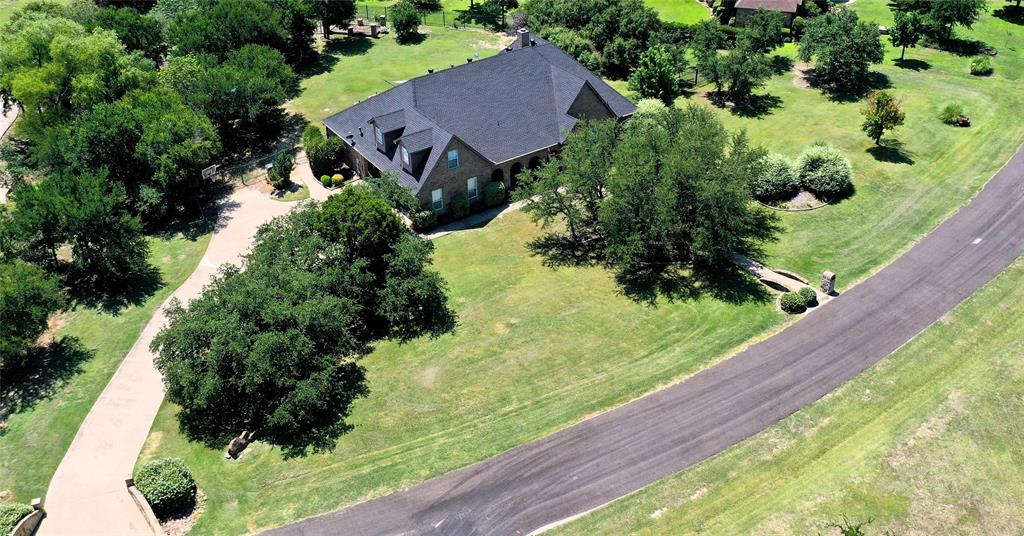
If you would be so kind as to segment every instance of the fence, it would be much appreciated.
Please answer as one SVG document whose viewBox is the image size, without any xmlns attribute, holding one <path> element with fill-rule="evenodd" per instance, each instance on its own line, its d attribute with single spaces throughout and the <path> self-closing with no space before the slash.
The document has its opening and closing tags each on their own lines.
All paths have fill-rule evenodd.
<svg viewBox="0 0 1024 536">
<path fill-rule="evenodd" d="M 443 10 L 432 12 L 421 12 L 421 25 L 454 28 L 475 28 L 491 30 L 499 30 L 505 27 L 502 14 L 483 7 L 482 0 L 473 9 L 459 10 Z M 356 16 L 370 22 L 381 16 L 390 22 L 391 6 L 387 5 L 356 4 Z"/>
</svg>

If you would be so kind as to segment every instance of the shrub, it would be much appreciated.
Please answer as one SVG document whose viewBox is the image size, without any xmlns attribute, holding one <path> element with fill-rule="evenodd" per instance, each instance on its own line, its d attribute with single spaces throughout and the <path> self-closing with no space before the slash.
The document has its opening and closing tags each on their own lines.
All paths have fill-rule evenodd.
<svg viewBox="0 0 1024 536">
<path fill-rule="evenodd" d="M 294 160 L 292 155 L 287 151 L 282 151 L 275 156 L 272 167 L 268 171 L 268 180 L 273 187 L 277 190 L 283 190 L 291 184 L 290 176 L 294 168 Z"/>
<path fill-rule="evenodd" d="M 134 478 L 135 484 L 159 517 L 187 507 L 194 501 L 196 493 L 196 485 L 190 471 L 183 461 L 177 458 L 162 458 L 144 463 L 137 472 Z"/>
<path fill-rule="evenodd" d="M 813 288 L 809 287 L 804 287 L 799 290 L 797 294 L 804 300 L 804 305 L 807 307 L 813 307 L 818 304 L 817 299 L 817 294 Z"/>
<path fill-rule="evenodd" d="M 799 189 L 800 183 L 795 167 L 789 159 L 779 154 L 769 154 L 762 160 L 763 166 L 762 172 L 754 179 L 753 190 L 754 197 L 764 201 L 768 200 L 783 199 L 790 197 Z"/>
<path fill-rule="evenodd" d="M 785 312 L 791 314 L 796 314 L 804 312 L 806 309 L 805 300 L 799 293 L 793 292 L 786 292 L 780 298 L 780 308 Z"/>
<path fill-rule="evenodd" d="M 303 146 L 308 148 L 310 146 L 325 142 L 325 137 L 323 131 L 318 127 L 314 125 L 309 125 L 303 132 L 301 139 Z"/>
<path fill-rule="evenodd" d="M 945 106 L 941 112 L 939 117 L 942 122 L 946 124 L 953 125 L 959 124 L 960 120 L 964 115 L 964 107 L 958 103 L 950 103 Z"/>
<path fill-rule="evenodd" d="M 7 535 L 11 533 L 20 520 L 29 514 L 33 511 L 32 507 L 28 505 L 20 503 L 4 503 L 0 505 L 0 535 Z"/>
<path fill-rule="evenodd" d="M 418 29 L 420 21 L 420 15 L 417 9 L 413 3 L 407 0 L 402 0 L 391 9 L 391 24 L 396 34 L 396 40 L 400 43 L 407 43 L 412 41 L 418 33 Z"/>
<path fill-rule="evenodd" d="M 338 137 L 325 138 L 327 139 L 313 140 L 308 143 L 304 143 L 304 147 L 309 160 L 310 167 L 314 175 L 320 175 L 329 174 L 338 168 L 340 160 L 344 150 L 344 141 Z"/>
<path fill-rule="evenodd" d="M 499 181 L 492 181 L 485 185 L 483 191 L 484 202 L 487 207 L 492 207 L 500 205 L 505 200 L 506 192 L 504 183 Z"/>
<path fill-rule="evenodd" d="M 796 165 L 801 186 L 805 189 L 820 197 L 831 199 L 849 191 L 852 187 L 852 167 L 848 159 L 837 149 L 826 143 L 817 143 L 805 149 L 798 159 Z"/>
<path fill-rule="evenodd" d="M 970 74 L 977 76 L 986 76 L 990 75 L 995 71 L 988 56 L 981 56 L 972 60 L 970 67 Z"/>
<path fill-rule="evenodd" d="M 332 185 L 335 187 L 339 187 L 343 185 L 344 181 L 344 176 L 340 174 L 334 174 L 331 178 Z"/>
<path fill-rule="evenodd" d="M 328 175 L 321 175 L 320 180 L 321 184 L 325 187 L 331 187 L 332 185 L 332 180 L 330 176 Z"/>
<path fill-rule="evenodd" d="M 417 231 L 422 231 L 436 226 L 437 222 L 437 214 L 432 210 L 427 209 L 423 210 L 417 211 L 411 215 L 413 229 Z"/>
<path fill-rule="evenodd" d="M 460 194 L 453 195 L 449 203 L 449 208 L 453 219 L 458 219 L 466 216 L 469 212 L 469 202 L 465 195 L 460 193 Z"/>
</svg>

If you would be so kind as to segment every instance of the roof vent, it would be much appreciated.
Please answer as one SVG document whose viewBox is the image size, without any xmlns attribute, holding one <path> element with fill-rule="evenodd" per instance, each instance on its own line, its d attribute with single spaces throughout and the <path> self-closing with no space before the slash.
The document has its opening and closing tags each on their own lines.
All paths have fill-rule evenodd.
<svg viewBox="0 0 1024 536">
<path fill-rule="evenodd" d="M 432 68 L 428 68 L 428 74 L 432 74 L 434 73 L 434 69 Z"/>
<path fill-rule="evenodd" d="M 358 127 L 358 129 L 360 137 L 363 137 L 364 135 L 362 127 Z"/>
<path fill-rule="evenodd" d="M 508 45 L 505 50 L 509 52 L 511 52 L 513 50 L 513 46 L 512 45 Z"/>
<path fill-rule="evenodd" d="M 519 44 L 520 48 L 524 48 L 529 46 L 530 40 L 530 33 L 528 29 L 524 27 L 525 28 L 521 28 L 517 31 Z"/>
<path fill-rule="evenodd" d="M 530 40 L 530 46 L 533 47 L 537 46 L 537 42 L 536 39 L 532 38 Z"/>
<path fill-rule="evenodd" d="M 467 63 L 471 63 L 473 62 L 473 58 L 467 58 Z"/>
</svg>

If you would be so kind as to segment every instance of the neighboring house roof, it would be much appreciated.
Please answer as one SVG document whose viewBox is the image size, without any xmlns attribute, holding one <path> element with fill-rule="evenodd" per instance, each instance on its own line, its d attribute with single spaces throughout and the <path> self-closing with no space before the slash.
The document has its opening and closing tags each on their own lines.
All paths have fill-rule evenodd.
<svg viewBox="0 0 1024 536">
<path fill-rule="evenodd" d="M 753 10 L 762 9 L 790 13 L 797 13 L 799 6 L 803 5 L 803 0 L 738 0 L 734 6 L 738 9 L 748 9 Z"/>
<path fill-rule="evenodd" d="M 536 46 L 512 47 L 495 56 L 413 79 L 363 101 L 322 121 L 328 128 L 343 138 L 378 169 L 394 172 L 400 180 L 416 192 L 422 184 L 421 171 L 432 169 L 454 136 L 492 164 L 497 164 L 562 143 L 577 121 L 568 111 L 585 90 L 594 93 L 613 115 L 622 119 L 635 111 L 635 105 L 561 50 L 541 39 L 535 38 Z M 401 168 L 400 154 L 378 152 L 371 129 L 364 135 L 362 129 L 372 122 L 386 132 L 402 130 L 399 138 L 410 152 L 431 151 L 412 176 Z"/>
</svg>

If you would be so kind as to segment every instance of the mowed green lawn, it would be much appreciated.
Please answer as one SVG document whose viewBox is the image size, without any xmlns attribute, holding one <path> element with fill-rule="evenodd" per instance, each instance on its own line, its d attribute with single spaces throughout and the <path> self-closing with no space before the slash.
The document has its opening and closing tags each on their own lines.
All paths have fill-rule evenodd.
<svg viewBox="0 0 1024 536">
<path fill-rule="evenodd" d="M 866 534 L 931 535 L 1024 535 L 1024 389 L 1024 263 L 1018 262 L 972 298 L 885 360 L 831 394 L 759 434 L 713 458 L 588 515 L 551 533 L 559 535 L 627 534 L 662 535 L 788 535 L 839 534 L 825 526 L 846 516 L 855 523 L 874 519 Z"/>
<path fill-rule="evenodd" d="M 436 265 L 449 282 L 461 324 L 453 334 L 400 346 L 385 344 L 365 360 L 372 395 L 356 404 L 351 421 L 357 426 L 332 453 L 284 461 L 278 451 L 257 442 L 239 462 L 224 462 L 222 452 L 187 442 L 178 432 L 172 405 L 163 406 L 142 458 L 172 455 L 184 457 L 209 499 L 195 532 L 229 534 L 267 528 L 383 494 L 483 459 L 556 430 L 699 370 L 785 321 L 769 303 L 730 304 L 710 299 L 642 307 L 619 296 L 607 273 L 598 269 L 547 269 L 523 247 L 539 231 L 521 214 L 512 214 L 478 230 L 436 240 Z M 867 151 L 871 143 L 860 130 L 860 102 L 831 102 L 817 91 L 795 87 L 791 73 L 772 79 L 766 92 L 779 98 L 779 106 L 759 117 L 740 117 L 721 111 L 730 128 L 746 128 L 755 142 L 792 156 L 813 139 L 827 139 L 847 152 L 857 169 L 857 195 L 824 210 L 784 217 L 785 234 L 770 250 L 771 265 L 797 270 L 812 278 L 824 268 L 838 272 L 842 286 L 864 277 L 899 254 L 969 199 L 1010 155 L 1024 137 L 1024 125 L 1014 119 L 1024 97 L 1016 88 L 1023 70 L 1018 52 L 1006 49 L 995 60 L 997 75 L 983 80 L 966 75 L 969 58 L 919 49 L 907 55 L 927 61 L 929 69 L 915 70 L 886 65 L 878 68 L 905 100 L 909 124 L 895 134 L 903 144 L 903 157 L 882 154 L 883 162 Z M 391 85 L 386 82 L 412 78 L 433 67 L 462 62 L 485 35 L 441 29 L 419 45 L 400 47 L 387 38 L 373 43 L 365 53 L 343 55 L 330 70 L 304 81 L 304 93 L 289 105 L 313 122 Z M 938 109 L 949 99 L 963 100 L 976 126 L 960 130 L 938 123 Z M 987 16 L 974 34 L 985 41 L 1018 29 Z M 884 0 L 859 0 L 856 8 L 885 12 Z M 379 82 L 366 79 L 366 72 L 381 73 Z"/>
<path fill-rule="evenodd" d="M 195 529 L 197 533 L 235 534 L 270 527 L 388 492 L 496 454 L 643 393 L 652 387 L 693 372 L 784 320 L 771 303 L 729 304 L 709 298 L 650 307 L 639 305 L 618 294 L 609 274 L 598 268 L 550 270 L 526 250 L 524 243 L 540 231 L 521 213 L 511 213 L 481 229 L 436 239 L 436 265 L 450 285 L 452 303 L 461 320 L 454 332 L 434 340 L 420 340 L 404 346 L 385 344 L 364 360 L 372 395 L 357 402 L 350 421 L 357 428 L 343 437 L 333 453 L 283 461 L 280 452 L 257 442 L 239 462 L 225 462 L 221 452 L 188 442 L 177 432 L 174 406 L 165 403 L 151 433 L 142 457 L 183 456 L 209 499 Z"/>
<path fill-rule="evenodd" d="M 0 0 L 0 25 L 6 23 L 14 12 L 28 4 L 32 0 Z"/>
<path fill-rule="evenodd" d="M 701 21 L 710 18 L 710 11 L 705 5 L 700 3 L 696 0 L 644 0 L 645 4 L 657 10 L 661 18 L 666 21 L 693 24 Z"/>
<path fill-rule="evenodd" d="M 210 237 L 208 233 L 192 240 L 179 234 L 168 238 L 150 238 L 151 262 L 160 269 L 163 285 L 138 306 L 129 306 L 112 315 L 93 308 L 79 307 L 61 316 L 62 326 L 56 332 L 57 337 L 77 337 L 85 348 L 93 353 L 91 357 L 80 364 L 80 370 L 54 389 L 52 397 L 42 399 L 29 408 L 10 417 L 0 431 L 0 492 L 11 491 L 14 500 L 25 502 L 44 495 L 53 474 L 89 410 L 158 306 L 192 273 L 205 252 Z"/>
</svg>

